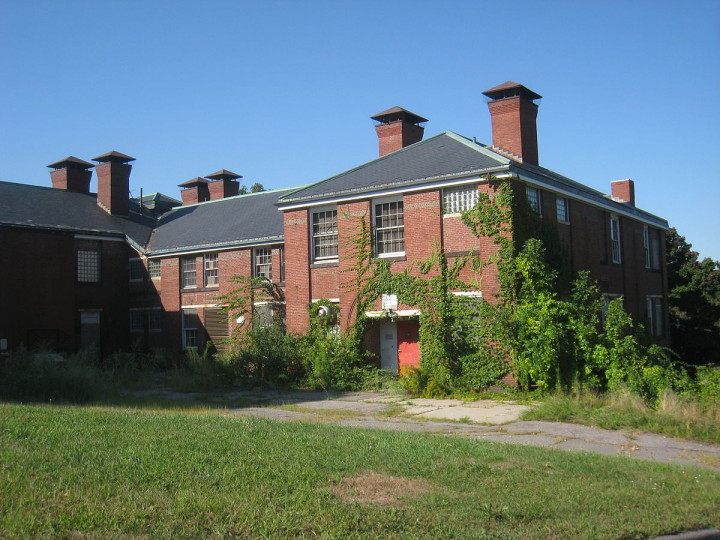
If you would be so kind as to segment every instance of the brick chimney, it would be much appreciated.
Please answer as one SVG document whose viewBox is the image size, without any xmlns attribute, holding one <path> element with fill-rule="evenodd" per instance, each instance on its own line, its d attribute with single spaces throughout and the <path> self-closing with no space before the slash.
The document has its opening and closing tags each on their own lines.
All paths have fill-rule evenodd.
<svg viewBox="0 0 720 540">
<path fill-rule="evenodd" d="M 628 203 L 633 206 L 635 206 L 635 192 L 633 180 L 628 179 L 611 181 L 611 194 L 613 199 L 619 202 Z"/>
<path fill-rule="evenodd" d="M 242 176 L 227 170 L 222 169 L 205 177 L 211 181 L 207 185 L 209 192 L 209 196 L 210 200 L 216 200 L 237 195 L 239 191 L 239 184 L 236 180 L 243 177 Z"/>
<path fill-rule="evenodd" d="M 189 205 L 210 200 L 210 195 L 208 186 L 209 182 L 207 179 L 201 177 L 197 177 L 178 185 L 180 186 L 181 190 L 182 205 Z"/>
<path fill-rule="evenodd" d="M 509 81 L 483 92 L 490 100 L 488 104 L 492 121 L 493 146 L 518 157 L 523 162 L 538 164 L 537 121 L 538 106 L 534 101 L 542 96 L 515 82 Z"/>
<path fill-rule="evenodd" d="M 379 145 L 379 156 L 381 157 L 415 143 L 421 141 L 423 137 L 424 129 L 422 125 L 427 119 L 399 107 L 394 107 L 370 117 L 377 122 L 375 128 L 377 133 Z"/>
<path fill-rule="evenodd" d="M 128 163 L 136 159 L 127 155 L 114 151 L 92 158 L 99 164 L 95 166 L 98 182 L 98 204 L 111 215 L 128 215 L 129 209 L 129 178 L 132 166 Z"/>
<path fill-rule="evenodd" d="M 92 170 L 93 164 L 72 156 L 70 156 L 62 160 L 47 166 L 53 169 L 50 174 L 53 188 L 66 190 L 73 192 L 88 194 L 90 181 L 92 176 Z"/>
</svg>

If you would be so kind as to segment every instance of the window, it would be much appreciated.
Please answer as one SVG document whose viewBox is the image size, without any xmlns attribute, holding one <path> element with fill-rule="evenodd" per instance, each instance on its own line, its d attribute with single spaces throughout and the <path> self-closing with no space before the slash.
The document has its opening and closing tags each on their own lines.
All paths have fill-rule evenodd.
<svg viewBox="0 0 720 540">
<path fill-rule="evenodd" d="M 568 199 L 561 197 L 556 197 L 557 217 L 557 221 L 564 223 L 569 223 L 569 203 Z"/>
<path fill-rule="evenodd" d="M 610 231 L 611 247 L 612 263 L 621 264 L 622 260 L 620 237 L 620 227 L 619 218 L 614 215 L 610 217 Z"/>
<path fill-rule="evenodd" d="M 188 288 L 196 288 L 196 265 L 194 257 L 190 257 L 186 258 L 181 258 L 181 286 L 183 289 Z"/>
<path fill-rule="evenodd" d="M 379 256 L 397 254 L 404 254 L 404 226 L 403 201 L 390 202 L 375 204 L 375 222 L 376 254 Z"/>
<path fill-rule="evenodd" d="M 526 189 L 526 195 L 528 203 L 531 209 L 536 213 L 541 214 L 541 202 L 540 193 L 538 189 L 527 186 Z"/>
<path fill-rule="evenodd" d="M 148 269 L 150 278 L 161 278 L 161 264 L 160 260 L 148 260 Z"/>
<path fill-rule="evenodd" d="M 284 246 L 281 246 L 278 248 L 279 252 L 280 274 L 280 281 L 281 283 L 285 282 L 285 263 Z"/>
<path fill-rule="evenodd" d="M 254 262 L 253 269 L 253 277 L 264 277 L 271 282 L 272 278 L 272 250 L 269 248 L 255 248 L 253 251 Z"/>
<path fill-rule="evenodd" d="M 147 312 L 148 314 L 148 324 L 150 332 L 158 332 L 162 330 L 162 309 L 152 309 Z"/>
<path fill-rule="evenodd" d="M 130 259 L 129 264 L 129 271 L 130 281 L 142 281 L 144 277 L 144 266 L 141 259 Z"/>
<path fill-rule="evenodd" d="M 257 328 L 266 328 L 273 325 L 273 305 L 270 303 L 255 303 L 253 307 L 253 326 Z"/>
<path fill-rule="evenodd" d="M 219 284 L 219 270 L 218 253 L 210 253 L 204 255 L 204 287 L 217 287 Z"/>
<path fill-rule="evenodd" d="M 100 242 L 89 240 L 79 241 L 77 256 L 77 281 L 83 283 L 99 283 L 101 275 L 101 264 Z"/>
<path fill-rule="evenodd" d="M 645 268 L 651 268 L 651 257 L 650 246 L 649 231 L 647 226 L 644 226 L 643 233 L 643 242 L 645 257 Z"/>
<path fill-rule="evenodd" d="M 145 312 L 141 310 L 130 310 L 130 332 L 143 332 L 145 328 Z"/>
<path fill-rule="evenodd" d="M 650 335 L 657 338 L 663 337 L 664 334 L 663 329 L 663 311 L 662 296 L 647 296 L 647 316 Z"/>
<path fill-rule="evenodd" d="M 478 198 L 478 188 L 476 184 L 471 186 L 463 186 L 455 188 L 443 189 L 443 208 L 446 213 L 457 213 L 469 210 L 477 204 Z"/>
<path fill-rule="evenodd" d="M 182 309 L 183 321 L 183 349 L 198 348 L 198 334 L 199 320 L 196 309 Z"/>
<path fill-rule="evenodd" d="M 654 231 L 651 239 L 652 257 L 652 269 L 659 270 L 661 266 L 661 255 L 659 231 Z"/>
<path fill-rule="evenodd" d="M 313 256 L 314 260 L 337 259 L 338 253 L 337 209 L 331 210 L 324 210 L 312 212 L 312 234 Z"/>
</svg>

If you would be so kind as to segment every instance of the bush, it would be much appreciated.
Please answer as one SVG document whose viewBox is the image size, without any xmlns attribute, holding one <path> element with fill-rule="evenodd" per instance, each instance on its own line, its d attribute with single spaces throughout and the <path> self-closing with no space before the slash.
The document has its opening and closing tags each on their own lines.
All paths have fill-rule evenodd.
<svg viewBox="0 0 720 540">
<path fill-rule="evenodd" d="M 18 350 L 8 356 L 1 372 L 0 393 L 3 397 L 23 401 L 86 403 L 105 395 L 109 388 L 106 377 L 97 367 L 85 365 L 82 357 L 72 356 L 66 359 L 57 354 L 47 352 L 31 353 L 25 350 Z"/>
<path fill-rule="evenodd" d="M 458 386 L 472 390 L 483 390 L 499 381 L 510 370 L 507 361 L 503 358 L 489 350 L 485 349 L 481 349 L 480 351 L 460 357 L 460 362 L 462 373 L 461 377 L 457 382 Z"/>
</svg>

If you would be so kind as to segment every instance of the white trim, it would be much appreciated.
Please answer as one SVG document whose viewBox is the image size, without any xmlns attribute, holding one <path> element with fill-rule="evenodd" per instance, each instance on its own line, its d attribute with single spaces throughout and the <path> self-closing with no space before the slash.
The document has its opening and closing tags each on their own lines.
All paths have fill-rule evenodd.
<svg viewBox="0 0 720 540">
<path fill-rule="evenodd" d="M 366 311 L 365 315 L 370 318 L 390 317 L 395 318 L 412 317 L 419 316 L 421 312 L 417 309 L 410 309 L 404 310 L 392 311 L 392 315 L 387 311 Z"/>
<path fill-rule="evenodd" d="M 611 213 L 622 214 L 623 216 L 660 229 L 666 230 L 663 226 L 658 223 L 634 214 L 625 210 L 621 206 L 620 208 L 603 205 L 598 202 L 578 194 L 537 181 L 525 175 L 519 173 L 514 175 L 510 174 L 505 176 L 511 176 L 546 191 L 557 194 L 560 194 L 569 199 L 580 201 L 591 206 L 605 210 Z M 661 217 L 657 220 L 664 221 Z"/>
<path fill-rule="evenodd" d="M 125 238 L 112 237 L 106 236 L 101 236 L 87 235 L 77 234 L 73 237 L 77 239 L 94 240 L 103 241 L 126 242 Z"/>
<path fill-rule="evenodd" d="M 212 307 L 221 307 L 217 304 L 197 304 L 193 305 L 181 305 L 181 310 L 184 309 L 194 309 Z"/>
<path fill-rule="evenodd" d="M 461 296 L 477 298 L 483 298 L 483 294 L 482 291 L 456 291 L 451 293 L 456 296 Z"/>
<path fill-rule="evenodd" d="M 324 299 L 332 303 L 340 303 L 340 298 L 326 298 Z M 313 299 L 312 298 L 311 303 L 316 303 L 322 300 L 322 298 L 317 298 L 319 299 Z"/>
<path fill-rule="evenodd" d="M 170 258 L 188 255 L 204 253 L 209 253 L 231 251 L 237 251 L 243 249 L 249 249 L 257 247 L 281 245 L 285 242 L 282 239 L 260 243 L 236 245 L 230 247 L 197 249 L 193 250 L 181 251 L 164 252 L 147 256 L 147 259 Z"/>
<path fill-rule="evenodd" d="M 415 184 L 401 188 L 389 189 L 378 191 L 373 191 L 370 189 L 364 193 L 344 196 L 339 196 L 318 201 L 310 201 L 303 203 L 298 203 L 280 207 L 281 211 L 286 211 L 338 203 L 362 199 L 367 200 L 373 200 L 377 198 L 401 196 L 406 193 L 429 190 L 435 188 L 452 187 L 476 182 L 480 183 L 485 181 L 485 175 L 478 176 L 475 172 L 472 176 L 464 177 L 460 180 L 444 181 L 440 181 L 424 184 Z M 493 174 L 493 177 L 503 179 L 512 176 L 509 172 L 502 174 Z M 490 169 L 487 174 L 492 174 Z"/>
</svg>

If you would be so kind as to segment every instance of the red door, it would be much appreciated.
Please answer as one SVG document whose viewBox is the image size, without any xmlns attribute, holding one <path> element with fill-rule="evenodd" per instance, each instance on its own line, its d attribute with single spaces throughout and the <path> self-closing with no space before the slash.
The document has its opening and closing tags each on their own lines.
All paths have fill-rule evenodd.
<svg viewBox="0 0 720 540">
<path fill-rule="evenodd" d="M 411 366 L 418 367 L 420 362 L 419 333 L 419 323 L 415 320 L 398 320 L 397 325 L 398 359 L 398 368 L 400 371 Z"/>
</svg>

